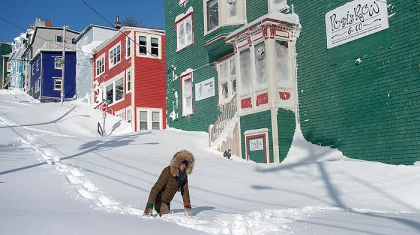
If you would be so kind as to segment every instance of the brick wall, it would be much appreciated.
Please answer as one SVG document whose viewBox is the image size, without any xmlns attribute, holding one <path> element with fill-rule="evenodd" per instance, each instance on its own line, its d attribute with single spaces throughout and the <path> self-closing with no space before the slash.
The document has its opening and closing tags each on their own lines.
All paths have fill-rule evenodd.
<svg viewBox="0 0 420 235">
<path fill-rule="evenodd" d="M 289 5 L 293 4 L 295 13 L 299 14 L 302 30 L 297 42 L 297 74 L 301 128 L 306 139 L 313 143 L 335 147 L 342 151 L 347 157 L 393 164 L 410 164 L 420 160 L 420 133 L 420 73 L 419 69 L 420 59 L 420 47 L 418 43 L 420 38 L 420 6 L 416 0 L 396 1 L 389 1 L 388 14 L 397 13 L 389 19 L 390 28 L 380 32 L 345 44 L 329 50 L 326 49 L 325 13 L 346 3 L 349 1 L 329 1 L 323 0 L 310 3 L 304 0 L 287 1 Z M 354 63 L 358 57 L 362 60 L 360 64 Z"/>
</svg>

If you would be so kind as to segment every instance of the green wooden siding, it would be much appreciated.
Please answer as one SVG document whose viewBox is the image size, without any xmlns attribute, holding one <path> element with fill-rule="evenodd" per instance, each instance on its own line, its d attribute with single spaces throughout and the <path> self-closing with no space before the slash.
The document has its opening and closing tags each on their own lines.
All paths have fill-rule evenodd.
<svg viewBox="0 0 420 235">
<path fill-rule="evenodd" d="M 383 162 L 393 164 L 410 164 L 420 160 L 420 133 L 420 73 L 419 69 L 420 57 L 420 6 L 416 0 L 398 1 L 387 1 L 393 6 L 387 9 L 389 15 L 396 12 L 389 20 L 390 29 L 326 50 L 325 13 L 346 3 L 349 1 L 329 1 L 323 0 L 311 3 L 304 0 L 290 0 L 288 4 L 293 4 L 295 13 L 299 15 L 302 31 L 297 41 L 298 87 L 301 128 L 306 139 L 312 143 L 335 147 L 342 151 L 344 155 L 351 158 Z M 358 57 L 362 60 L 360 64 L 354 63 Z"/>
<path fill-rule="evenodd" d="M 284 160 L 286 157 L 289 151 L 293 141 L 294 134 L 296 127 L 295 117 L 295 113 L 289 110 L 282 109 L 278 109 L 277 115 L 278 129 L 278 138 L 279 152 L 280 162 Z"/>
<path fill-rule="evenodd" d="M 271 117 L 271 112 L 269 109 L 268 111 L 264 111 L 259 113 L 252 114 L 240 117 L 240 123 L 241 131 L 240 129 L 241 137 L 242 141 L 241 139 L 242 158 L 246 159 L 246 154 L 245 147 L 246 149 L 245 141 L 245 137 L 244 132 L 249 130 L 253 130 L 265 128 L 268 128 L 268 132 L 269 154 L 269 161 L 270 163 L 274 162 L 273 157 L 273 142 L 272 138 Z"/>
<path fill-rule="evenodd" d="M 199 101 L 195 101 L 195 90 L 194 84 L 198 83 L 204 80 L 214 77 L 217 85 L 217 73 L 214 65 L 210 65 L 208 52 L 205 47 L 204 32 L 204 21 L 202 1 L 188 1 L 185 7 L 180 7 L 177 1 L 173 1 L 165 0 L 165 7 L 166 49 L 167 63 L 167 121 L 169 126 L 178 129 L 200 131 L 208 131 L 208 126 L 216 121 L 219 115 L 219 111 L 217 107 L 218 103 L 218 90 L 216 85 L 215 90 L 215 96 Z M 194 44 L 186 48 L 179 52 L 176 52 L 177 49 L 176 32 L 174 28 L 175 18 L 179 15 L 185 13 L 190 6 L 193 8 L 193 22 Z M 194 69 L 193 76 L 193 100 L 194 114 L 188 117 L 182 117 L 182 95 L 180 79 L 172 81 L 172 74 L 171 67 L 172 65 L 176 67 L 175 75 L 179 76 L 183 72 L 189 68 Z M 169 116 L 172 111 L 175 90 L 178 95 L 178 118 L 173 121 Z"/>
<path fill-rule="evenodd" d="M 247 22 L 251 22 L 268 13 L 268 1 L 270 0 L 262 0 L 258 1 L 254 0 L 246 0 L 246 6 Z"/>
</svg>

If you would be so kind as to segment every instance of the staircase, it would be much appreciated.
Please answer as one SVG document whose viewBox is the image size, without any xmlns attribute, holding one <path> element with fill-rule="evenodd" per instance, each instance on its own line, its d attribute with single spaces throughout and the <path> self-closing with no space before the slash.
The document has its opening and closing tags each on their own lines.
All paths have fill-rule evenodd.
<svg viewBox="0 0 420 235">
<path fill-rule="evenodd" d="M 236 94 L 230 102 L 222 106 L 221 109 L 222 111 L 215 123 L 209 126 L 209 142 L 210 148 L 223 152 L 225 150 L 230 149 L 232 154 L 239 156 L 240 151 L 238 129 L 238 125 L 239 117 L 237 113 Z"/>
</svg>

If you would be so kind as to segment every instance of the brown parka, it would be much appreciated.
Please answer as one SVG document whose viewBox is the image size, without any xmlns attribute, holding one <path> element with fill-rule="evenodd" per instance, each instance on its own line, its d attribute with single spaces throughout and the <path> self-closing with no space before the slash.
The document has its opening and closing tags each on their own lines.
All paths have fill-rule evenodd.
<svg viewBox="0 0 420 235">
<path fill-rule="evenodd" d="M 169 207 L 170 203 L 177 191 L 178 178 L 179 174 L 179 167 L 184 160 L 188 160 L 185 170 L 186 173 L 184 179 L 182 179 L 180 183 L 181 189 L 181 193 L 184 203 L 189 205 L 190 201 L 188 183 L 188 174 L 191 174 L 194 166 L 195 161 L 194 157 L 192 153 L 186 150 L 183 150 L 176 153 L 173 157 L 171 161 L 169 166 L 164 169 L 161 173 L 157 181 L 152 188 L 148 199 L 148 203 L 153 204 L 156 209 L 157 204 L 164 203 Z"/>
</svg>

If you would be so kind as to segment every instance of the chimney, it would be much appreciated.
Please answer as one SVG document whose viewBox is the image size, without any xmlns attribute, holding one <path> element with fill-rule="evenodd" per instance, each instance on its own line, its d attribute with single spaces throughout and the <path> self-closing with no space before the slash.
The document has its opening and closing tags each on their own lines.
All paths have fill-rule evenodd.
<svg viewBox="0 0 420 235">
<path fill-rule="evenodd" d="M 40 18 L 36 18 L 36 21 L 41 21 L 41 19 Z"/>
<path fill-rule="evenodd" d="M 34 29 L 35 27 L 35 25 L 34 24 L 30 24 L 30 29 Z"/>
<path fill-rule="evenodd" d="M 116 21 L 114 26 L 116 29 L 120 29 L 121 27 L 121 25 L 119 21 L 119 16 L 116 16 Z"/>
<path fill-rule="evenodd" d="M 52 27 L 52 21 L 49 19 L 45 21 L 45 27 Z"/>
</svg>

